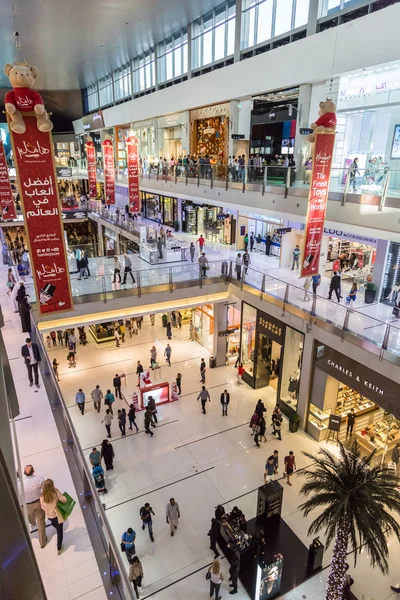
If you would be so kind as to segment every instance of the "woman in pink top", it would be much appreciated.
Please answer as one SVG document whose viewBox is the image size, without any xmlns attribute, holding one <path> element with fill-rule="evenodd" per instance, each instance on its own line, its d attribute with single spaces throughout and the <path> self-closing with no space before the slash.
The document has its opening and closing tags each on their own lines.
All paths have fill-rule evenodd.
<svg viewBox="0 0 400 600">
<path fill-rule="evenodd" d="M 53 480 L 48 479 L 43 483 L 42 492 L 40 499 L 41 508 L 45 511 L 46 516 L 57 531 L 57 546 L 58 554 L 61 554 L 63 545 L 63 526 L 64 520 L 60 512 L 57 507 L 58 502 L 65 504 L 67 503 L 67 498 L 61 494 L 59 490 L 55 488 Z"/>
</svg>

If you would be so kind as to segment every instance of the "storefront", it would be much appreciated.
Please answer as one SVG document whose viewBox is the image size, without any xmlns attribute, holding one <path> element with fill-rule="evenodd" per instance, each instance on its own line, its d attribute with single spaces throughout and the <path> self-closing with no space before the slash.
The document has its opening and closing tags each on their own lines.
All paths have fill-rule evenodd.
<svg viewBox="0 0 400 600">
<path fill-rule="evenodd" d="M 116 151 L 116 161 L 119 172 L 126 173 L 127 165 L 127 161 L 126 140 L 129 136 L 129 133 L 131 129 L 130 124 L 125 126 L 121 126 L 115 127 Z"/>
<path fill-rule="evenodd" d="M 79 143 L 74 135 L 53 135 L 54 149 L 54 156 L 56 167 L 68 167 L 77 166 L 77 160 L 79 157 Z"/>
<path fill-rule="evenodd" d="M 142 159 L 152 160 L 157 154 L 156 133 L 157 127 L 156 118 L 151 120 L 133 123 L 131 128 L 133 133 L 138 139 L 139 156 Z"/>
<path fill-rule="evenodd" d="M 226 365 L 234 365 L 239 355 L 240 347 L 240 334 L 241 312 L 233 305 L 228 305 L 228 309 L 227 320 L 228 324 L 226 334 L 227 347 L 226 348 Z"/>
<path fill-rule="evenodd" d="M 103 227 L 104 231 L 103 235 L 104 253 L 105 257 L 112 257 L 117 254 L 117 244 L 118 234 L 114 231 L 104 226 Z"/>
<path fill-rule="evenodd" d="M 331 276 L 333 271 L 341 271 L 341 276 L 343 281 L 353 282 L 354 281 L 359 285 L 363 284 L 367 276 L 373 272 L 373 268 L 376 256 L 377 239 L 362 235 L 343 232 L 343 231 L 325 228 L 324 233 L 329 235 L 327 241 L 324 235 L 323 245 L 327 242 L 326 261 L 324 271 L 324 275 Z"/>
<path fill-rule="evenodd" d="M 266 250 L 266 239 L 267 235 L 271 236 L 270 256 L 280 258 L 281 250 L 282 235 L 278 232 L 284 225 L 284 221 L 276 217 L 268 216 L 260 214 L 252 213 L 245 211 L 239 211 L 238 224 L 238 231 L 237 238 L 239 242 L 238 248 L 244 248 L 244 234 L 253 235 L 255 239 L 253 251 L 265 254 Z"/>
<path fill-rule="evenodd" d="M 169 160 L 173 157 L 177 159 L 181 157 L 187 156 L 189 147 L 189 111 L 168 115 L 161 117 L 157 119 L 158 137 L 158 155 Z"/>
<path fill-rule="evenodd" d="M 388 460 L 396 443 L 400 441 L 400 409 L 398 401 L 400 393 L 400 385 L 350 358 L 318 342 L 315 351 L 315 369 L 308 415 L 307 432 L 319 441 L 329 438 L 331 414 L 341 418 L 338 440 L 342 441 L 346 440 L 347 416 L 353 408 L 355 416 L 354 437 L 365 452 L 376 450 L 379 461 Z"/>
<path fill-rule="evenodd" d="M 203 204 L 198 204 L 189 200 L 181 199 L 181 221 L 182 231 L 186 233 L 190 233 L 196 236 L 203 234 L 206 240 L 209 240 L 215 243 L 230 245 L 235 243 L 236 231 L 236 220 L 233 214 L 221 207 Z"/>
<path fill-rule="evenodd" d="M 299 385 L 301 373 L 304 338 L 303 334 L 250 305 L 243 302 L 242 307 L 241 336 L 241 358 L 245 371 L 243 378 L 254 389 L 269 386 L 276 390 L 276 396 L 283 413 L 287 414 L 290 410 L 297 411 Z"/>
<path fill-rule="evenodd" d="M 197 156 L 208 156 L 223 164 L 227 164 L 229 145 L 230 115 L 230 103 L 225 103 L 206 107 L 190 111 L 190 130 L 191 134 L 190 145 L 190 154 Z"/>
<path fill-rule="evenodd" d="M 97 233 L 97 226 L 90 220 L 86 220 L 79 222 L 63 222 L 64 227 L 67 249 L 68 251 L 73 252 L 78 248 L 85 251 L 89 258 L 99 257 Z"/>
<path fill-rule="evenodd" d="M 196 341 L 212 353 L 213 349 L 214 319 L 214 309 L 212 304 L 206 304 L 192 310 L 192 322 L 194 326 L 194 336 Z"/>
<path fill-rule="evenodd" d="M 385 303 L 394 305 L 400 298 L 398 298 L 400 289 L 400 244 L 397 242 L 390 242 L 385 262 L 381 295 L 380 300 Z"/>
<path fill-rule="evenodd" d="M 141 191 L 142 209 L 146 218 L 157 222 L 162 221 L 160 222 L 168 227 L 175 228 L 175 224 L 177 223 L 176 231 L 179 229 L 178 210 L 179 201 L 178 198 L 163 196 Z"/>
</svg>

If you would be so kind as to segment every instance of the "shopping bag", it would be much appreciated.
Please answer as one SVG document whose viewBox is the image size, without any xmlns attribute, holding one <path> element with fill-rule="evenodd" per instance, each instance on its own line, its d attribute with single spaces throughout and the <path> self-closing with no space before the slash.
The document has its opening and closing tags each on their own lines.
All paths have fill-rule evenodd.
<svg viewBox="0 0 400 600">
<path fill-rule="evenodd" d="M 76 501 L 66 492 L 65 491 L 63 495 L 67 498 L 67 503 L 58 502 L 57 507 L 63 518 L 65 520 L 69 517 L 73 510 L 76 504 Z"/>
</svg>

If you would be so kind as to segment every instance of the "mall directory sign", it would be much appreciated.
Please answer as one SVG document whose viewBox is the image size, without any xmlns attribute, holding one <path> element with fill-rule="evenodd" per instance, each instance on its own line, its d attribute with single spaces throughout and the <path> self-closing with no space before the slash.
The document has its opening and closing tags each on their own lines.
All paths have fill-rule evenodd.
<svg viewBox="0 0 400 600">
<path fill-rule="evenodd" d="M 96 167 L 96 153 L 94 143 L 90 137 L 86 144 L 87 161 L 88 171 L 89 197 L 94 200 L 97 198 L 97 187 L 96 174 L 97 176 Z"/>
<path fill-rule="evenodd" d="M 313 153 L 313 162 L 307 213 L 305 244 L 304 253 L 301 268 L 301 277 L 307 277 L 318 273 L 322 241 L 324 230 L 324 224 L 327 205 L 331 167 L 335 137 L 335 133 L 317 133 Z"/>
<path fill-rule="evenodd" d="M 19 187 L 28 239 L 33 278 L 39 303 L 40 314 L 49 314 L 73 310 L 73 304 L 69 278 L 69 272 L 64 240 L 62 219 L 54 160 L 52 135 L 48 132 L 38 131 L 36 116 L 24 116 L 26 132 L 21 134 L 10 131 Z"/>
<path fill-rule="evenodd" d="M 8 167 L 3 142 L 0 140 L 0 211 L 3 221 L 16 219 L 16 213 L 13 195 L 9 178 Z"/>
<path fill-rule="evenodd" d="M 129 209 L 130 214 L 140 211 L 140 200 L 139 177 L 138 143 L 136 136 L 129 136 L 126 140 L 127 154 L 128 176 Z"/>
<path fill-rule="evenodd" d="M 102 144 L 103 148 L 104 179 L 105 181 L 104 185 L 105 193 L 105 203 L 108 205 L 115 204 L 115 178 L 114 155 L 114 150 L 112 142 L 110 139 L 105 139 Z"/>
</svg>

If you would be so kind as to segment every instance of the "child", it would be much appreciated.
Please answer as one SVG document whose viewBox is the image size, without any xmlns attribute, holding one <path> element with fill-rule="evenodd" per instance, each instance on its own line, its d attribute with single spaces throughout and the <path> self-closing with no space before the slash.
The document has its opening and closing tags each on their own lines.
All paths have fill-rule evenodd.
<svg viewBox="0 0 400 600">
<path fill-rule="evenodd" d="M 57 378 L 57 381 L 60 381 L 58 373 L 58 369 L 59 363 L 58 363 L 56 358 L 55 357 L 52 364 L 53 370 Z"/>
<path fill-rule="evenodd" d="M 51 338 L 48 334 L 48 336 L 46 338 L 48 348 L 51 348 L 52 347 Z"/>
<path fill-rule="evenodd" d="M 357 285 L 358 284 L 354 283 L 353 284 L 348 296 L 347 295 L 346 301 L 349 305 L 351 302 L 351 301 L 355 302 L 357 295 Z"/>
</svg>

